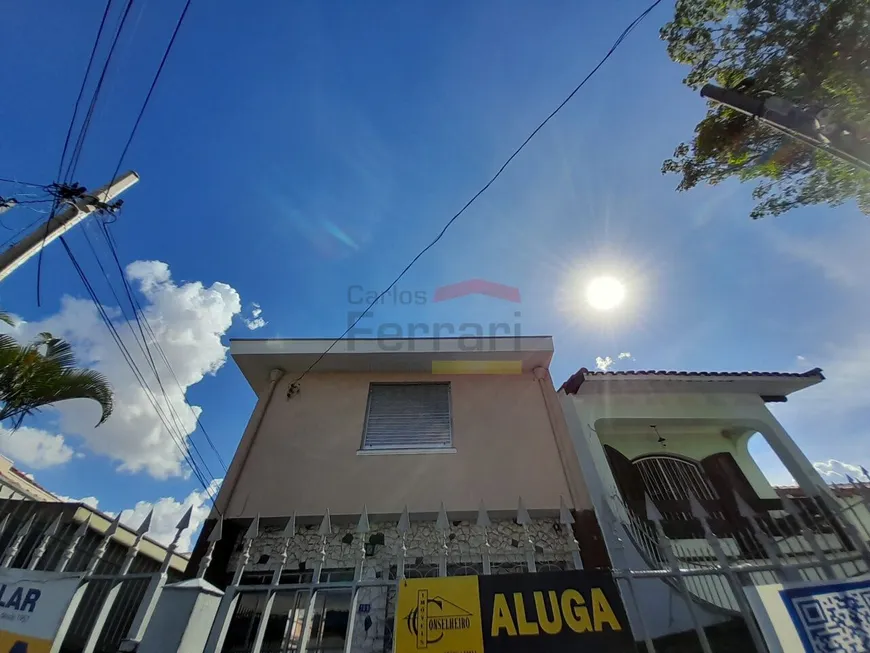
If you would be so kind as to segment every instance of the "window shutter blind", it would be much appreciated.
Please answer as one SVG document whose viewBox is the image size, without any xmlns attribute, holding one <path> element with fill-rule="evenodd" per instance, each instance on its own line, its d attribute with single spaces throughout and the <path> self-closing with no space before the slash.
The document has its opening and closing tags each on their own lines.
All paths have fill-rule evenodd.
<svg viewBox="0 0 870 653">
<path fill-rule="evenodd" d="M 452 446 L 449 384 L 371 384 L 363 445 L 363 449 L 393 449 L 448 448 Z"/>
</svg>

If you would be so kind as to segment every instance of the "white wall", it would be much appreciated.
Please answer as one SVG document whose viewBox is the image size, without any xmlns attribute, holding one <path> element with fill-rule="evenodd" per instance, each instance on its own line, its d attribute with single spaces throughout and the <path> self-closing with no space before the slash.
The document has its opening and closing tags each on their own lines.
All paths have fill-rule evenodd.
<svg viewBox="0 0 870 653">
<path fill-rule="evenodd" d="M 717 425 L 698 425 L 688 426 L 664 423 L 653 431 L 649 426 L 643 427 L 634 426 L 620 428 L 615 425 L 601 424 L 597 430 L 601 443 L 612 447 L 631 460 L 641 456 L 655 454 L 677 454 L 698 461 L 717 453 L 728 453 L 732 455 L 756 493 L 762 498 L 777 499 L 776 493 L 748 450 L 748 442 L 754 432 L 749 433 L 745 431 L 735 435 L 727 435 L 728 431 Z M 658 442 L 658 435 L 666 440 L 665 447 Z"/>
<path fill-rule="evenodd" d="M 769 411 L 758 395 L 720 392 L 700 393 L 618 393 L 618 383 L 610 383 L 608 392 L 590 393 L 587 387 L 578 395 L 559 394 L 572 442 L 602 526 L 602 531 L 615 569 L 642 569 L 647 567 L 644 558 L 634 544 L 622 524 L 626 518 L 620 502 L 610 500 L 620 495 L 601 442 L 611 443 L 628 458 L 661 450 L 651 424 L 668 440 L 673 437 L 669 449 L 698 458 L 725 450 L 733 454 L 760 496 L 774 498 L 776 495 L 748 452 L 748 441 L 754 431 L 762 434 L 792 474 L 804 487 L 823 486 L 824 482 L 808 460 Z M 694 627 L 680 595 L 663 582 L 647 580 L 636 583 L 637 610 L 627 596 L 626 603 L 635 625 L 640 611 L 652 637 L 689 630 Z M 703 623 L 715 623 L 724 619 L 721 613 L 697 607 Z M 737 435 L 724 438 L 723 431 Z"/>
</svg>

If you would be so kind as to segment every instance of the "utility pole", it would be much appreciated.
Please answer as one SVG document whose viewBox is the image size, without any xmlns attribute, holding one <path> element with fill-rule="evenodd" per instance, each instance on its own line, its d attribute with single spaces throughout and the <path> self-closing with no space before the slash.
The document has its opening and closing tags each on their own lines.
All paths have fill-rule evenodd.
<svg viewBox="0 0 870 653">
<path fill-rule="evenodd" d="M 131 171 L 122 175 L 107 185 L 100 188 L 93 193 L 87 193 L 73 202 L 64 210 L 46 223 L 41 224 L 18 242 L 0 254 L 0 282 L 45 246 L 68 231 L 93 212 L 101 208 L 139 181 L 138 173 Z"/>
<path fill-rule="evenodd" d="M 847 125 L 839 124 L 834 120 L 830 110 L 824 109 L 816 113 L 803 109 L 783 98 L 772 96 L 761 98 L 750 96 L 734 90 L 707 84 L 701 90 L 701 96 L 756 118 L 781 132 L 817 149 L 822 150 L 833 156 L 862 170 L 870 172 L 870 144 L 862 141 L 856 133 L 857 130 Z"/>
</svg>

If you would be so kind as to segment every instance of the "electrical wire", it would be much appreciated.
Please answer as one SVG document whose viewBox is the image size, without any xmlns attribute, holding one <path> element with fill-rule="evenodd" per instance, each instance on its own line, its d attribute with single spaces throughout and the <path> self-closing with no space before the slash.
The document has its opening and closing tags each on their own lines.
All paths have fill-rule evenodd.
<svg viewBox="0 0 870 653">
<path fill-rule="evenodd" d="M 22 233 L 31 229 L 41 222 L 43 218 L 39 217 L 32 222 L 26 226 L 20 229 L 14 234 L 1 244 L 0 243 L 0 248 L 4 248 L 7 244 L 13 241 Z"/>
<path fill-rule="evenodd" d="M 56 179 L 60 182 L 66 156 L 80 105 L 106 22 L 113 0 L 107 0 L 85 71 L 70 121 L 58 165 Z M 45 231 L 37 259 L 36 301 L 37 306 L 41 306 L 41 285 L 43 252 L 49 231 L 49 225 L 54 218 L 59 207 L 60 203 L 57 199 L 53 204 L 45 224 Z"/>
<path fill-rule="evenodd" d="M 99 255 L 86 229 L 84 224 L 81 230 L 91 252 L 94 257 L 116 303 L 120 308 L 125 321 L 129 328 L 145 360 L 149 362 L 151 371 L 156 379 L 166 405 L 175 430 L 176 434 L 180 434 L 183 440 L 184 434 L 181 419 L 174 407 L 166 391 L 156 366 L 145 336 L 142 332 L 142 327 L 135 306 L 133 308 L 134 316 L 141 335 L 141 341 L 133 327 L 133 321 L 128 314 L 111 281 Z M 209 477 L 213 480 L 216 478 L 210 469 L 204 457 L 193 440 L 189 438 L 189 442 L 194 452 L 199 458 Z M 159 343 L 157 343 L 152 330 L 152 337 L 159 348 Z M 191 411 L 195 416 L 195 413 L 191 407 Z M 195 460 L 191 454 L 191 459 Z M 224 465 L 224 470 L 226 473 L 226 468 Z M 180 383 L 179 390 L 181 390 Z"/>
<path fill-rule="evenodd" d="M 57 175 L 57 179 L 60 180 L 63 167 L 79 108 L 95 57 L 102 34 L 113 0 L 107 0 L 106 4 L 93 45 L 75 104 L 63 147 Z"/>
<path fill-rule="evenodd" d="M 116 245 L 105 223 L 101 223 L 100 226 L 107 244 L 111 252 L 124 285 L 126 293 L 132 307 L 141 332 L 143 322 L 151 340 L 161 357 L 164 365 L 168 368 L 180 392 L 184 395 L 184 391 L 177 376 L 147 318 L 138 300 L 129 285 L 118 255 Z M 199 416 L 187 402 L 185 402 L 195 419 L 198 426 L 225 473 L 228 472 L 228 467 L 219 452 Z M 142 334 L 143 341 L 148 345 L 144 334 Z M 142 317 L 142 322 L 139 321 L 139 313 Z M 159 377 L 155 368 L 155 375 Z"/>
<path fill-rule="evenodd" d="M 128 139 L 123 149 L 113 174 L 112 179 L 116 178 L 125 157 L 133 141 L 145 112 L 162 73 L 165 65 L 191 4 L 192 0 L 187 0 L 183 8 L 157 70 L 145 99 L 136 119 Z"/>
<path fill-rule="evenodd" d="M 438 243 L 456 220 L 497 180 L 512 161 L 541 130 L 578 92 L 597 72 L 641 21 L 663 1 L 656 0 L 637 16 L 622 32 L 607 52 L 592 69 L 568 95 L 526 138 L 513 152 L 491 178 L 465 204 L 459 211 L 450 218 L 436 237 L 413 258 L 390 284 L 378 295 L 368 305 L 340 336 L 334 340 L 291 384 L 291 386 L 300 382 L 362 319 L 403 277 L 418 260 Z"/>
<path fill-rule="evenodd" d="M 128 366 L 151 404 L 154 408 L 171 438 L 194 475 L 200 483 L 216 510 L 215 499 L 210 486 L 215 480 L 213 476 L 208 481 L 191 455 L 182 435 L 177 434 L 170 425 L 156 397 L 148 385 L 138 366 L 123 341 L 95 292 L 83 269 L 63 236 L 59 237 L 64 248 L 92 301 L 96 307 L 103 323 L 107 326 L 113 339 L 121 352 Z"/>
<path fill-rule="evenodd" d="M 5 178 L 0 178 L 0 182 L 8 183 L 26 186 L 44 189 L 48 186 L 44 184 L 38 184 L 33 182 L 29 182 L 21 181 L 13 179 Z"/>
<path fill-rule="evenodd" d="M 143 341 L 147 349 L 148 343 L 142 327 L 143 322 L 151 337 L 152 342 L 172 375 L 180 391 L 184 392 L 178 379 L 143 310 L 130 287 L 118 256 L 116 247 L 105 224 L 101 224 L 106 241 L 114 258 L 124 286 L 125 292 L 131 305 Z M 111 178 L 116 178 L 137 132 L 160 78 L 191 4 L 192 0 L 187 0 L 177 21 L 174 29 L 133 126 L 130 135 L 125 144 Z M 187 404 L 196 420 L 197 424 L 225 472 L 228 468 L 201 420 L 192 407 Z M 156 369 L 152 362 L 155 374 L 160 382 Z M 143 320 L 138 319 L 141 313 Z"/>
<path fill-rule="evenodd" d="M 120 19 L 95 88 L 85 117 L 64 176 L 64 181 L 68 183 L 73 177 L 80 158 L 98 100 L 113 56 L 133 4 L 133 0 L 128 0 Z"/>
<path fill-rule="evenodd" d="M 149 364 L 150 369 L 155 378 L 168 408 L 170 416 L 178 433 L 183 433 L 182 421 L 169 397 L 159 373 L 140 319 L 141 306 L 135 301 L 121 267 L 117 256 L 110 242 L 109 243 L 113 256 L 121 274 L 127 296 L 133 312 L 133 318 L 129 316 L 124 304 L 118 296 L 99 255 L 84 227 L 82 232 L 90 249 L 109 288 L 144 358 Z M 184 392 L 155 335 L 148 324 L 152 342 L 158 349 L 163 356 L 164 363 L 170 370 L 183 397 Z M 215 478 L 199 448 L 190 436 L 189 442 L 194 452 L 199 458 L 208 475 L 213 479 Z M 199 420 L 193 408 L 184 401 L 199 424 Z M 226 472 L 226 466 L 215 450 L 221 464 Z M 133 326 L 134 320 L 138 328 L 139 336 Z M 142 318 L 147 321 L 143 311 Z"/>
</svg>

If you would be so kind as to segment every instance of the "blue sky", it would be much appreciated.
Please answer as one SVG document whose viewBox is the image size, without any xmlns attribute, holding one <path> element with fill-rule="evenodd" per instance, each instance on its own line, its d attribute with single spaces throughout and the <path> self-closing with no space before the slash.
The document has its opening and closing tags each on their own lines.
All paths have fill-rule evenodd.
<svg viewBox="0 0 870 653">
<path fill-rule="evenodd" d="M 337 337 L 347 325 L 349 285 L 380 290 L 493 173 L 528 133 L 586 74 L 643 6 L 636 2 L 598 5 L 574 2 L 260 3 L 254 8 L 219 0 L 194 3 L 124 167 L 142 175 L 113 229 L 123 264 L 139 263 L 133 283 L 154 320 L 177 336 L 172 360 L 190 379 L 187 396 L 228 462 L 254 403 L 254 395 L 218 344 L 230 337 Z M 703 100 L 680 83 L 687 70 L 669 61 L 657 31 L 673 11 L 668 4 L 658 7 L 608 63 L 400 283 L 401 289 L 426 290 L 470 278 L 483 278 L 521 288 L 521 318 L 498 300 L 468 298 L 420 309 L 378 307 L 375 321 L 520 321 L 523 334 L 553 334 L 557 350 L 551 371 L 557 383 L 597 358 L 632 352 L 611 369 L 800 370 L 822 366 L 830 380 L 774 409 L 812 460 L 870 464 L 865 424 L 870 408 L 863 377 L 870 361 L 867 319 L 870 225 L 854 205 L 809 208 L 754 223 L 749 219 L 751 187 L 734 183 L 677 194 L 677 178 L 659 174 L 661 164 L 705 112 Z M 0 176 L 40 182 L 53 181 L 68 121 L 103 5 L 75 6 L 57 0 L 38 6 L 26 3 L 4 10 L 2 82 Z M 7 450 L 45 486 L 69 497 L 97 496 L 101 508 L 115 512 L 143 502 L 185 502 L 197 488 L 196 480 L 179 476 L 173 462 L 158 463 L 167 439 L 143 442 L 130 415 L 126 431 L 88 430 L 84 408 L 69 415 L 47 412 L 29 425 L 51 435 L 42 452 Z M 75 179 L 91 188 L 106 182 L 115 165 L 182 4 L 136 2 L 94 118 Z M 77 342 L 84 357 L 110 355 L 85 302 L 85 292 L 58 244 L 43 259 L 42 307 L 35 303 L 36 264 L 30 262 L 0 287 L 0 304 L 33 326 L 47 323 Z M 583 282 L 604 272 L 623 278 L 629 293 L 624 307 L 605 316 L 588 311 L 579 299 Z M 107 306 L 115 304 L 79 229 L 69 240 Z M 2 217 L 15 230 L 39 216 L 18 208 Z M 106 265 L 110 259 L 95 224 L 86 225 Z M 775 479 L 782 474 L 762 447 L 759 460 Z M 251 331 L 256 302 L 267 325 Z M 214 456 L 207 456 L 215 476 L 222 476 Z M 27 192 L 6 183 L 0 193 Z"/>
</svg>

